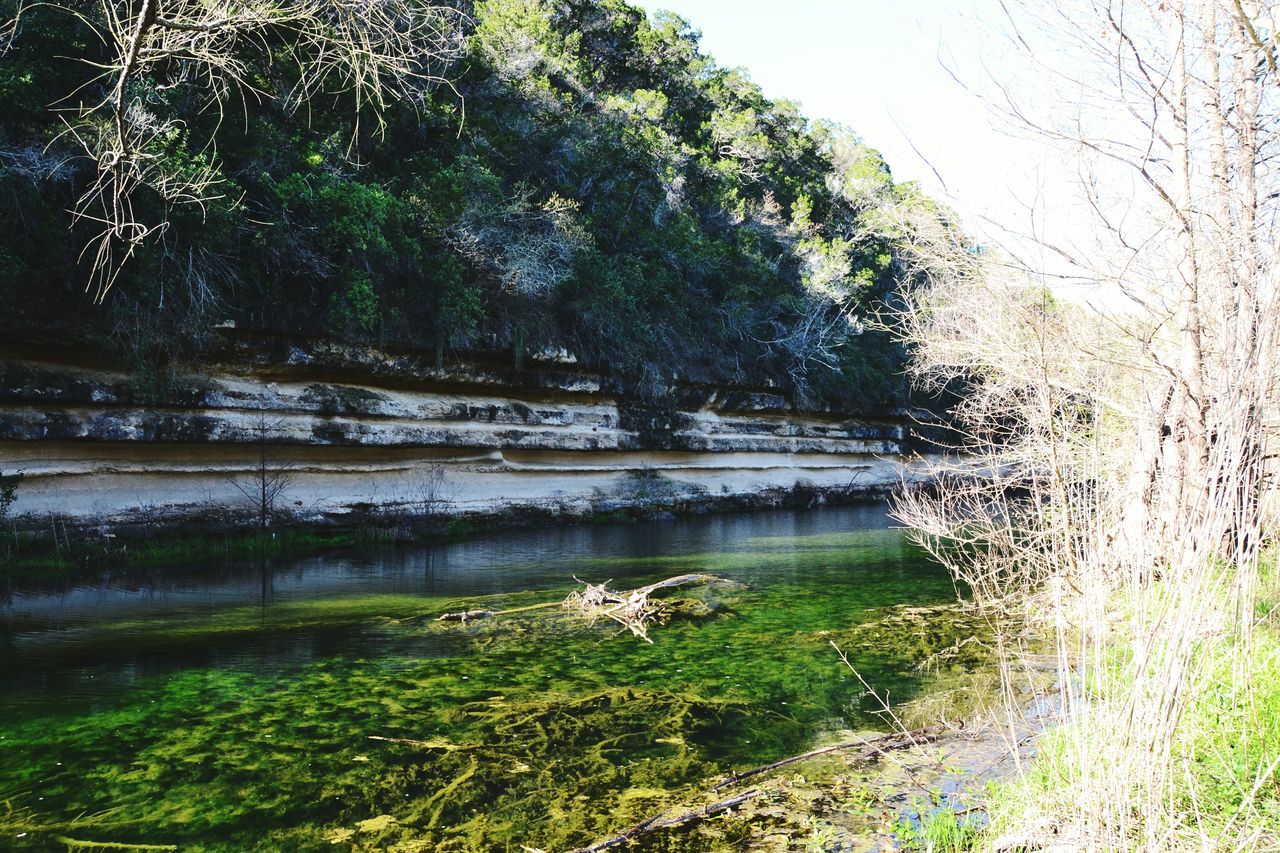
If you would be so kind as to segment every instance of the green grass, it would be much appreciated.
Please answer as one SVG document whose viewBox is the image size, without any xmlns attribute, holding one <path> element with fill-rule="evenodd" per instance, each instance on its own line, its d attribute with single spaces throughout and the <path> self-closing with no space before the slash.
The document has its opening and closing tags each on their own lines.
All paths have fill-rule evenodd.
<svg viewBox="0 0 1280 853">
<path fill-rule="evenodd" d="M 441 533 L 442 538 L 449 540 L 455 540 L 465 538 L 481 531 L 480 527 L 463 519 L 450 519 L 443 527 Z"/>
<path fill-rule="evenodd" d="M 1181 716 L 1171 746 L 1171 775 L 1164 810 L 1156 816 L 1135 801 L 1123 827 L 1096 825 L 1094 830 L 1135 838 L 1149 831 L 1167 840 L 1168 849 L 1234 848 L 1255 831 L 1263 839 L 1280 837 L 1280 693 L 1280 626 L 1268 622 L 1255 628 L 1244 650 L 1228 632 L 1200 638 L 1194 656 L 1195 670 L 1183 687 Z M 1120 749 L 1110 738 L 1121 728 L 1119 702 L 1096 702 L 1076 720 L 1040 736 L 1036 756 L 1022 776 L 994 787 L 985 805 L 992 819 L 984 839 L 1038 825 L 1058 823 L 1075 814 L 1101 815 L 1097 798 L 1106 797 L 1113 806 L 1137 796 L 1139 781 L 1119 778 L 1106 758 Z M 1125 696 L 1126 662 L 1132 662 L 1133 648 L 1124 640 L 1115 640 L 1109 651 L 1114 664 L 1089 684 L 1109 683 L 1107 696 Z"/>
<path fill-rule="evenodd" d="M 1275 761 L 1280 755 L 1280 632 L 1270 625 L 1256 633 L 1248 654 L 1249 669 L 1245 679 L 1237 679 L 1232 672 L 1234 657 L 1227 648 L 1205 649 L 1211 661 L 1204 678 L 1193 687 L 1194 696 L 1185 714 L 1181 736 L 1175 744 L 1175 758 L 1186 766 L 1189 779 L 1180 791 L 1182 812 L 1196 816 L 1197 827 L 1216 837 L 1240 828 L 1241 819 L 1280 835 L 1280 778 Z"/>
<path fill-rule="evenodd" d="M 927 811 L 920 818 L 902 818 L 895 827 L 895 834 L 902 849 L 924 853 L 964 853 L 978 848 L 983 837 L 984 815 L 961 815 L 945 804 L 940 804 Z"/>
</svg>

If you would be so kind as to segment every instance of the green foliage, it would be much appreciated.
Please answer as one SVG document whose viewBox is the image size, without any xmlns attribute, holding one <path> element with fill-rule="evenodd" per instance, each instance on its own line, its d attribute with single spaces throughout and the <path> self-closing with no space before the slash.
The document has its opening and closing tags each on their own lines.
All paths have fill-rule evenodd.
<svg viewBox="0 0 1280 853">
<path fill-rule="evenodd" d="M 42 583 L 95 576 L 105 569 L 163 569 L 178 563 L 213 562 L 300 556 L 345 547 L 376 544 L 387 535 L 381 531 L 369 530 L 356 533 L 321 533 L 299 530 L 281 530 L 276 532 L 218 535 L 153 535 L 141 540 L 120 541 L 109 539 L 72 538 L 65 546 L 52 540 L 47 531 L 24 531 L 5 543 L 0 555 L 0 579 L 12 583 Z"/>
<path fill-rule="evenodd" d="M 446 539 L 459 539 L 467 537 L 476 531 L 476 526 L 469 522 L 463 519 L 454 518 L 449 520 L 444 526 L 441 535 Z"/>
<path fill-rule="evenodd" d="M 377 327 L 379 319 L 379 297 L 373 289 L 372 280 L 369 274 L 363 271 L 355 271 L 350 276 L 350 283 L 344 293 L 335 293 L 331 298 L 330 321 L 330 330 L 336 336 L 343 336 L 353 329 L 366 333 L 372 332 Z"/>
<path fill-rule="evenodd" d="M 985 822 L 974 816 L 961 816 L 952 808 L 942 803 L 920 817 L 900 820 L 894 830 L 902 849 L 924 853 L 960 853 L 980 849 L 981 831 Z"/>
<path fill-rule="evenodd" d="M 241 329 L 364 340 L 457 353 L 484 343 L 486 349 L 565 347 L 587 366 L 654 388 L 656 377 L 789 388 L 797 401 L 851 409 L 903 401 L 902 353 L 888 335 L 864 333 L 863 322 L 893 299 L 897 246 L 875 212 L 887 205 L 932 205 L 910 188 L 897 187 L 881 157 L 843 128 L 807 121 L 792 103 L 770 101 L 742 71 L 720 68 L 698 48 L 699 35 L 674 14 L 646 15 L 622 0 L 479 0 L 467 22 L 467 55 L 450 73 L 456 84 L 389 111 L 379 136 L 360 129 L 343 98 L 314 100 L 305 116 L 286 111 L 284 98 L 231 98 L 245 113 L 222 121 L 178 90 L 156 93 L 179 120 L 152 152 L 171 173 L 192 172 L 210 164 L 187 140 L 214 138 L 220 165 L 219 200 L 166 212 L 158 199 L 138 198 L 140 220 L 170 219 L 164 238 L 142 246 L 101 310 L 83 294 L 85 221 L 68 230 L 66 217 L 86 176 L 52 104 L 74 90 L 91 99 L 103 95 L 92 64 L 107 58 L 92 32 L 97 6 L 80 19 L 39 4 L 28 9 L 11 50 L 0 61 L 0 229 L 0 304 L 21 307 L 0 319 L 9 334 L 33 336 L 73 326 L 123 349 L 137 365 L 164 366 L 194 357 L 213 323 L 233 318 Z M 263 44 L 283 61 L 253 84 L 280 96 L 290 88 L 290 44 Z M 797 330 L 823 328 L 822 341 L 799 340 Z M 257 70 L 261 54 L 243 57 Z"/>
</svg>

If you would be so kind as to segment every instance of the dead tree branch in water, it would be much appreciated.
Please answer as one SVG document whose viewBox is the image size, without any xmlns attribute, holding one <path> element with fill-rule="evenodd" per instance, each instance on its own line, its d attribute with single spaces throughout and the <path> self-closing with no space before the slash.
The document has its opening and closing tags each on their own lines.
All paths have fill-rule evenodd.
<svg viewBox="0 0 1280 853">
<path fill-rule="evenodd" d="M 437 621 L 466 623 L 472 621 L 491 617 L 508 615 L 557 606 L 560 602 L 543 602 L 536 604 L 496 611 L 482 609 L 454 612 L 447 612 L 437 617 Z"/>
<path fill-rule="evenodd" d="M 935 741 L 946 733 L 946 729 L 940 726 L 907 731 L 899 731 L 872 738 L 821 748 L 739 773 L 735 773 L 710 788 L 708 792 L 715 792 L 749 778 L 795 763 L 832 753 L 853 750 L 862 750 L 855 758 L 865 760 L 880 756 L 891 750 L 897 750 Z M 729 798 L 701 807 L 689 810 L 668 818 L 667 811 L 650 817 L 607 839 L 576 849 L 570 853 L 597 853 L 663 830 L 677 828 L 711 817 L 741 805 L 766 793 L 765 789 L 753 788 Z"/>
<path fill-rule="evenodd" d="M 861 749 L 858 759 L 868 759 L 882 755 L 887 752 L 936 741 L 948 731 L 944 726 L 934 726 L 908 731 L 898 731 L 872 738 L 838 744 L 813 750 L 745 771 L 733 773 L 708 790 L 714 792 L 733 785 L 743 780 L 795 763 L 833 753 Z"/>
<path fill-rule="evenodd" d="M 687 574 L 677 576 L 629 591 L 612 591 L 607 588 L 609 581 L 598 584 L 591 584 L 574 578 L 585 587 L 570 593 L 564 600 L 565 610 L 581 615 L 593 624 L 601 619 L 611 619 L 631 631 L 633 635 L 651 643 L 647 632 L 649 626 L 662 614 L 661 604 L 649 601 L 649 596 L 657 590 L 697 583 L 725 583 L 725 579 L 703 574 Z"/>
<path fill-rule="evenodd" d="M 470 621 L 486 618 L 497 615 L 497 612 L 489 610 L 478 609 L 473 610 L 449 613 L 445 613 L 438 617 L 438 621 L 456 621 L 464 624 Z"/>
<path fill-rule="evenodd" d="M 588 846 L 575 849 L 570 853 L 597 853 L 665 829 L 674 828 L 700 821 L 743 804 L 759 796 L 763 791 L 759 789 L 752 789 L 727 799 L 665 819 L 666 812 L 646 819 L 615 836 Z"/>
<path fill-rule="evenodd" d="M 590 584 L 575 578 L 585 588 L 571 592 L 562 602 L 546 602 L 498 611 L 479 609 L 444 613 L 437 617 L 437 621 L 465 623 L 483 619 L 557 606 L 582 617 L 592 624 L 602 619 L 610 619 L 626 627 L 636 636 L 652 643 L 647 634 L 648 627 L 656 621 L 662 620 L 669 612 L 660 601 L 651 601 L 648 596 L 659 590 L 694 584 L 732 584 L 728 580 L 711 575 L 699 574 L 684 574 L 628 591 L 614 591 L 607 588 L 609 581 L 599 584 Z"/>
</svg>

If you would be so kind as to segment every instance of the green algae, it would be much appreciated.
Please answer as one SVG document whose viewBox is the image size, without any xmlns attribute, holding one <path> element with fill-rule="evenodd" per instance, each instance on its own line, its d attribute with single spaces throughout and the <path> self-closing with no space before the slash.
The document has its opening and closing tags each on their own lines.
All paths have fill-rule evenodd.
<svg viewBox="0 0 1280 853">
<path fill-rule="evenodd" d="M 71 701 L 59 691 L 16 691 L 0 698 L 0 763 L 10 818 L 0 811 L 0 842 L 43 850 L 59 836 L 100 843 L 177 845 L 182 849 L 564 849 L 594 840 L 659 811 L 697 801 L 711 780 L 802 751 L 824 732 L 881 728 L 877 703 L 842 665 L 828 643 L 842 642 L 866 680 L 897 705 L 928 696 L 938 676 L 918 669 L 922 661 L 976 629 L 943 611 L 895 624 L 903 606 L 941 605 L 954 598 L 950 580 L 890 530 L 766 541 L 742 540 L 732 551 L 600 561 L 563 560 L 563 586 L 483 596 L 353 595 L 151 619 L 114 620 L 61 639 L 69 649 L 98 649 L 91 702 Z M 625 577 L 630 587 L 674 571 L 720 571 L 742 582 L 734 587 L 687 590 L 666 601 L 672 616 L 647 645 L 604 625 L 587 626 L 554 608 L 538 608 L 463 625 L 435 621 L 443 611 L 522 608 L 564 596 L 574 576 Z M 817 812 L 845 807 L 797 783 L 751 807 L 750 816 L 649 841 L 649 849 L 730 849 L 751 832 L 813 832 L 785 815 L 806 800 Z M 140 674 L 125 670 L 138 649 L 210 647 L 231 657 Z M 322 644 L 328 651 L 263 667 L 253 657 L 290 644 Z"/>
<path fill-rule="evenodd" d="M 861 659 L 868 657 L 899 661 L 920 670 L 971 671 L 985 666 L 993 660 L 993 647 L 997 628 L 987 616 L 959 603 L 948 603 L 931 606 L 898 605 L 883 609 L 877 616 L 840 630 L 817 632 L 816 636 Z"/>
</svg>

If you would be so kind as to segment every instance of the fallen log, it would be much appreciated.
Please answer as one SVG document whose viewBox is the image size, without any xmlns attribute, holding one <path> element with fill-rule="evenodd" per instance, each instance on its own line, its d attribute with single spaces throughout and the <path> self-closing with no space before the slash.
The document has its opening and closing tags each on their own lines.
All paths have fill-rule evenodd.
<svg viewBox="0 0 1280 853">
<path fill-rule="evenodd" d="M 838 744 L 813 750 L 745 771 L 733 773 L 708 790 L 714 792 L 735 784 L 743 780 L 798 762 L 828 754 L 857 749 L 861 749 L 866 758 L 882 755 L 887 752 L 933 742 L 947 732 L 944 727 L 938 726 L 891 733 L 873 738 Z"/>
<path fill-rule="evenodd" d="M 708 792 L 715 792 L 749 778 L 804 760 L 841 751 L 860 749 L 866 758 L 882 755 L 890 751 L 934 742 L 948 732 L 946 727 L 936 726 L 907 731 L 895 732 L 872 738 L 824 747 L 731 775 L 710 788 Z M 752 789 L 727 799 L 668 818 L 664 812 L 641 821 L 617 835 L 586 847 L 577 848 L 570 853 L 595 853 L 665 829 L 679 827 L 731 809 L 764 793 L 763 789 Z"/>
<path fill-rule="evenodd" d="M 752 789 L 724 800 L 682 813 L 669 818 L 664 817 L 669 812 L 664 812 L 639 822 L 616 836 L 595 843 L 589 846 L 577 848 L 570 853 L 597 853 L 662 830 L 678 827 L 703 820 L 747 802 L 764 793 L 758 789 Z"/>
<path fill-rule="evenodd" d="M 498 611 L 478 609 L 440 614 L 435 620 L 442 622 L 456 622 L 464 625 L 473 621 L 558 606 L 582 616 L 591 622 L 607 618 L 619 623 L 644 640 L 651 642 L 647 634 L 648 626 L 660 616 L 662 606 L 649 601 L 649 596 L 656 591 L 696 583 L 733 583 L 722 578 L 706 574 L 692 573 L 672 577 L 628 591 L 614 591 L 607 588 L 609 581 L 599 584 L 590 584 L 574 578 L 585 588 L 571 592 L 562 602 L 546 602 Z"/>
</svg>

